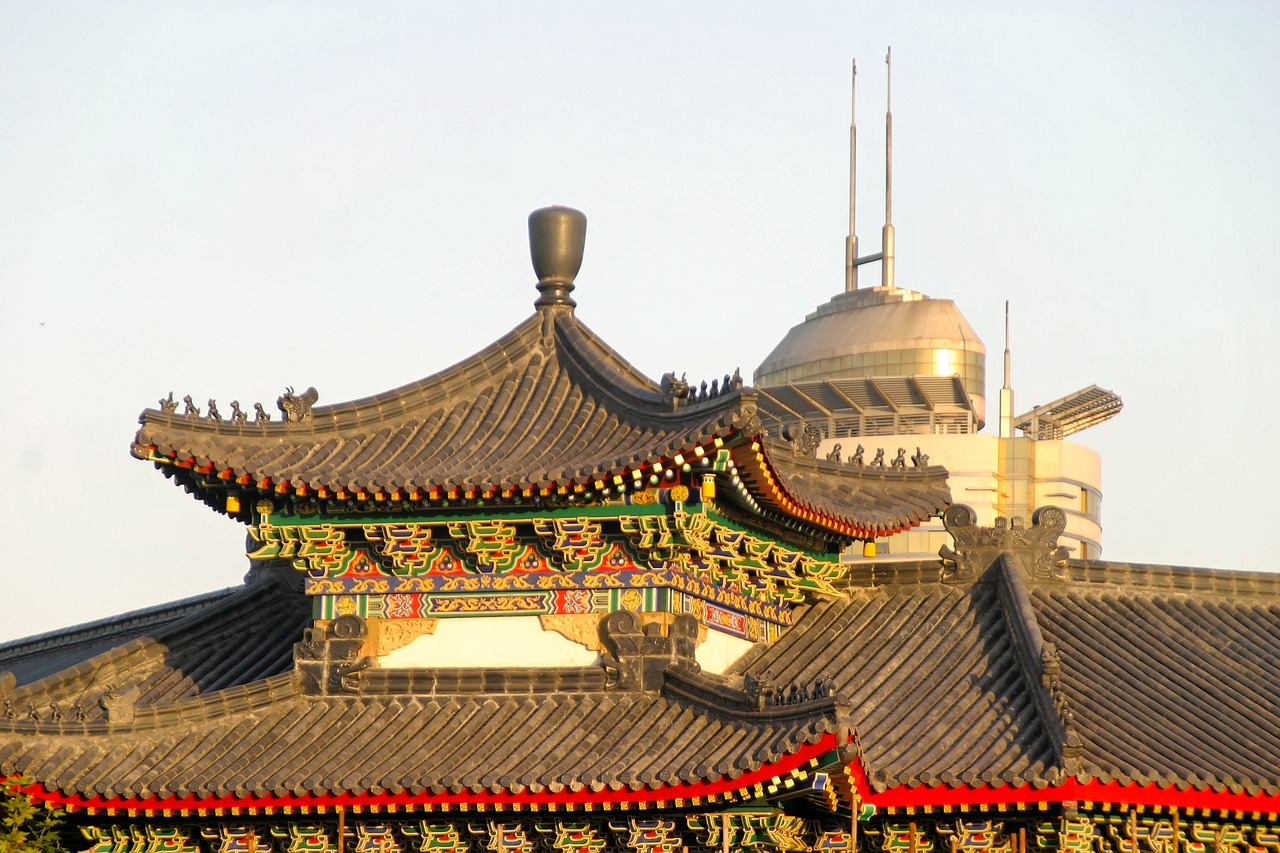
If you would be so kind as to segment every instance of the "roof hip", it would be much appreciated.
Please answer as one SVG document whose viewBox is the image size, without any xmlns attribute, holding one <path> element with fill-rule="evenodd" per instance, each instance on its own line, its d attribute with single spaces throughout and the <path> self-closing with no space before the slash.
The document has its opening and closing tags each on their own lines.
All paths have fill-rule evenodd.
<svg viewBox="0 0 1280 853">
<path fill-rule="evenodd" d="M 1045 641 L 1031 602 L 1024 572 L 1012 554 L 1005 551 L 996 561 L 992 568 L 996 576 L 1000 604 L 1024 680 L 1032 694 L 1036 709 L 1056 755 L 1063 776 L 1072 776 L 1078 772 L 1082 747 L 1079 735 L 1072 723 L 1072 715 L 1066 698 L 1061 691 L 1060 674 L 1061 668 L 1060 659 L 1055 645 Z"/>
</svg>

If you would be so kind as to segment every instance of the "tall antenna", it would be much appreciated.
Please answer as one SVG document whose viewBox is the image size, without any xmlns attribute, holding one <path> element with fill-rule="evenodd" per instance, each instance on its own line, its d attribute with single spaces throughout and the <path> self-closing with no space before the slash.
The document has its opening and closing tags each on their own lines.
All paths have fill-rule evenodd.
<svg viewBox="0 0 1280 853">
<path fill-rule="evenodd" d="M 857 257 L 858 239 L 856 233 L 856 77 L 857 71 L 855 58 L 852 62 L 851 89 L 850 161 L 849 230 L 846 242 L 846 292 L 857 290 Z"/>
<path fill-rule="evenodd" d="M 882 231 L 882 267 L 881 286 L 886 287 L 894 287 L 894 228 L 892 224 L 892 115 L 891 110 L 892 76 L 891 47 L 888 47 L 885 60 L 887 67 L 886 132 L 886 164 L 885 221 Z"/>
<path fill-rule="evenodd" d="M 1000 408 L 999 430 L 998 434 L 1000 438 L 1013 438 L 1013 420 L 1014 394 L 1011 384 L 1010 325 L 1009 314 L 1009 301 L 1005 300 L 1005 337 L 1004 360 L 1004 382 L 999 394 Z"/>
<path fill-rule="evenodd" d="M 1005 300 L 1005 336 L 1004 359 L 1004 375 L 1003 388 L 1011 388 L 1011 366 L 1010 343 L 1009 308 L 1009 301 Z"/>
<path fill-rule="evenodd" d="M 881 287 L 894 287 L 894 228 L 892 224 L 892 173 L 891 46 L 885 56 L 888 69 L 886 123 L 886 170 L 885 223 L 882 230 L 882 251 L 862 257 L 857 256 L 858 239 L 856 235 L 856 116 L 851 118 L 850 135 L 850 218 L 849 235 L 846 240 L 846 292 L 858 289 L 857 267 L 863 264 L 878 261 L 882 264 Z M 853 64 L 853 93 L 851 97 L 851 107 L 856 106 L 856 59 Z"/>
</svg>

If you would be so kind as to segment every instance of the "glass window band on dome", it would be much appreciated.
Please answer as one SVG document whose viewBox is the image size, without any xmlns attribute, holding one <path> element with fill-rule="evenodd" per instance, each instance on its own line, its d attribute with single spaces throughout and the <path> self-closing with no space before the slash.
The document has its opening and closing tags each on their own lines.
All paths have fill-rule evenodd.
<svg viewBox="0 0 1280 853">
<path fill-rule="evenodd" d="M 985 353 L 951 348 L 918 348 L 866 352 L 821 359 L 768 373 L 757 377 L 754 383 L 759 387 L 765 388 L 814 379 L 835 379 L 851 377 L 924 376 L 960 376 L 966 390 L 972 396 L 985 397 Z"/>
</svg>

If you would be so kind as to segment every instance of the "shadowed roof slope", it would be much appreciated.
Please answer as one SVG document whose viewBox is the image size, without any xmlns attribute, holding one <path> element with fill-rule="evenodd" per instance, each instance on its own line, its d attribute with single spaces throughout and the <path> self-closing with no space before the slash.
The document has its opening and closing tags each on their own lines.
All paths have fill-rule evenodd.
<svg viewBox="0 0 1280 853">
<path fill-rule="evenodd" d="M 748 656 L 726 676 L 709 676 L 686 663 L 669 664 L 658 688 L 619 689 L 600 668 L 367 670 L 356 693 L 313 695 L 275 651 L 301 636 L 303 620 L 288 616 L 299 596 L 275 580 L 216 595 L 148 638 L 123 639 L 117 647 L 17 688 L 0 678 L 0 696 L 24 711 L 0 718 L 0 774 L 31 773 L 49 790 L 91 798 L 218 797 L 408 796 L 509 797 L 551 793 L 653 791 L 674 785 L 735 784 L 758 771 L 775 775 L 836 747 L 852 732 L 871 801 L 931 789 L 1015 801 L 1051 795 L 1054 785 L 1116 783 L 1244 795 L 1280 795 L 1280 577 L 1071 560 L 1056 577 L 1037 577 L 1015 556 L 1003 552 L 976 579 L 955 578 L 945 562 L 863 564 L 852 573 L 844 596 L 813 605 L 779 641 Z M 88 695 L 107 711 L 76 717 L 68 709 Z M 385 750 L 388 736 L 409 748 Z M 756 706 L 751 696 L 776 696 Z"/>
<path fill-rule="evenodd" d="M 936 562 L 870 565 L 853 571 L 848 598 L 822 602 L 805 614 L 781 640 L 738 664 L 740 674 L 784 684 L 831 678 L 857 732 L 868 781 L 876 792 L 898 787 L 1047 786 L 1067 781 L 1134 784 L 1252 794 L 1280 792 L 1280 576 L 1071 560 L 1059 578 L 1031 577 L 1006 553 L 972 582 L 945 582 L 946 566 Z"/>
<path fill-rule="evenodd" d="M 783 638 L 743 667 L 744 674 L 784 683 L 806 683 L 823 676 L 832 678 L 837 692 L 850 704 L 850 717 L 858 733 L 869 781 L 877 789 L 906 785 L 1015 784 L 1044 778 L 1055 762 L 1053 744 L 1038 717 L 1031 686 L 1020 669 L 995 582 L 989 579 L 967 588 L 933 582 L 851 590 L 849 598 L 823 602 L 812 609 Z"/>
<path fill-rule="evenodd" d="M 168 603 L 0 644 L 0 672 L 9 672 L 14 676 L 16 685 L 23 685 L 60 671 L 134 639 L 162 629 L 188 615 L 236 593 L 237 589 L 226 589 Z"/>
<path fill-rule="evenodd" d="M 14 678 L 8 689 L 0 682 L 0 705 L 11 719 L 54 719 L 87 723 L 101 719 L 113 696 L 127 696 L 130 706 L 145 707 L 170 703 L 257 682 L 293 669 L 292 647 L 309 621 L 310 607 L 294 571 L 283 567 L 254 573 L 247 585 L 67 630 L 0 646 L 0 673 L 11 672 Z"/>
<path fill-rule="evenodd" d="M 1089 573 L 1113 580 L 1110 584 L 1039 585 L 1031 595 L 1046 641 L 1054 643 L 1061 658 L 1062 689 L 1069 702 L 1082 745 L 1080 771 L 1094 778 L 1166 785 L 1181 783 L 1251 793 L 1280 791 L 1280 576 L 1095 563 L 1072 564 L 1076 578 Z"/>
</svg>

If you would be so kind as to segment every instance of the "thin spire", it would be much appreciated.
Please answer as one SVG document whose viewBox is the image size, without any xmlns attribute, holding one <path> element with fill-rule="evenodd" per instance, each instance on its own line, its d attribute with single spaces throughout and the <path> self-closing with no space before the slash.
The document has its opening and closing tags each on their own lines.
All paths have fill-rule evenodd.
<svg viewBox="0 0 1280 853">
<path fill-rule="evenodd" d="M 1007 389 L 1011 387 L 1011 365 L 1010 340 L 1009 301 L 1005 300 L 1005 336 L 1004 359 L 1004 376 L 1003 387 Z"/>
<path fill-rule="evenodd" d="M 883 287 L 894 287 L 894 271 L 895 234 L 892 222 L 892 148 L 891 77 L 892 73 L 891 48 L 889 46 L 885 60 L 888 67 L 887 80 L 886 120 L 885 222 L 882 231 L 881 283 Z"/>
<path fill-rule="evenodd" d="M 856 58 L 852 61 L 851 82 L 851 114 L 850 137 L 850 186 L 849 209 L 849 233 L 856 240 L 856 77 L 857 71 Z"/>
<path fill-rule="evenodd" d="M 1013 437 L 1014 427 L 1013 421 L 1014 393 L 1011 384 L 1010 318 L 1009 301 L 1005 300 L 1005 337 L 1004 360 L 1004 382 L 999 394 L 1000 407 L 999 428 L 998 434 L 999 438 L 1006 439 Z"/>
<path fill-rule="evenodd" d="M 892 222 L 892 175 L 891 46 L 885 60 L 888 66 L 886 120 L 886 165 L 885 220 L 882 230 L 882 248 L 880 252 L 862 257 L 857 257 L 858 241 L 856 230 L 856 117 L 851 117 L 850 134 L 850 219 L 849 234 L 846 240 L 846 292 L 858 289 L 857 267 L 865 263 L 881 261 L 881 287 L 894 288 L 894 266 L 895 234 Z M 851 88 L 851 112 L 856 106 L 856 59 L 852 65 L 853 81 Z"/>
<path fill-rule="evenodd" d="M 856 233 L 856 76 L 857 72 L 856 59 L 852 59 L 851 88 L 850 162 L 849 215 L 849 230 L 846 242 L 846 292 L 857 290 L 857 261 L 858 239 Z"/>
<path fill-rule="evenodd" d="M 885 206 L 885 225 L 892 225 L 892 116 L 891 109 L 892 77 L 891 46 L 886 54 L 887 76 L 886 121 L 886 183 Z"/>
</svg>

